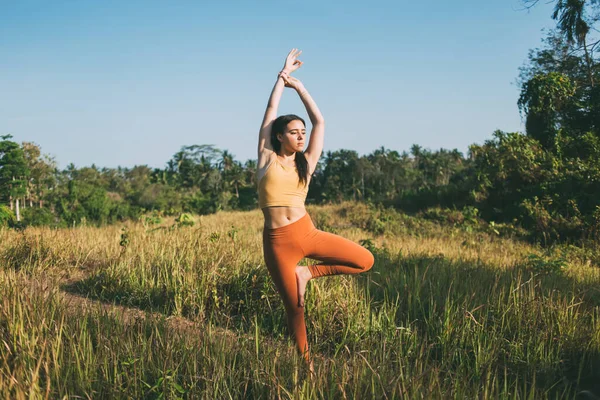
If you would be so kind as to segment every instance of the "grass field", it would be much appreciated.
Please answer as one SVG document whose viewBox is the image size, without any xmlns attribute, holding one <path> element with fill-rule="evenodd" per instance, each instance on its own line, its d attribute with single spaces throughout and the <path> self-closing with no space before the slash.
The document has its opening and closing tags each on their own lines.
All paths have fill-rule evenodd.
<svg viewBox="0 0 600 400">
<path fill-rule="evenodd" d="M 196 218 L 193 226 L 176 225 L 171 217 L 102 228 L 86 227 L 58 230 L 31 228 L 21 232 L 0 229 L 0 398 L 284 398 L 387 399 L 410 398 L 516 398 L 600 398 L 600 268 L 579 252 L 565 247 L 544 250 L 484 226 L 438 224 L 434 221 L 352 203 L 338 205 L 307 208 L 317 227 L 362 243 L 373 251 L 376 260 L 372 271 L 355 277 L 330 277 L 309 282 L 306 307 L 309 341 L 315 360 L 316 377 L 308 376 L 287 335 L 283 306 L 268 275 L 262 256 L 262 215 L 258 212 L 226 212 Z"/>
</svg>

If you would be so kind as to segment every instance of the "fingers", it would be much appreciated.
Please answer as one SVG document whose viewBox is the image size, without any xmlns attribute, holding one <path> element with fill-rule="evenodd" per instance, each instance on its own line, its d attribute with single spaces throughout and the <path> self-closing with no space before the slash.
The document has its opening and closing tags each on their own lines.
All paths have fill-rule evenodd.
<svg viewBox="0 0 600 400">
<path fill-rule="evenodd" d="M 292 64 L 290 64 L 288 68 L 288 72 L 290 73 L 297 70 L 298 69 L 303 65 L 303 62 L 299 60 L 295 60 Z"/>
<path fill-rule="evenodd" d="M 288 72 L 289 71 L 281 71 L 279 75 L 283 79 L 285 87 L 294 88 L 298 87 L 296 86 L 301 82 L 296 78 L 291 76 L 290 73 L 299 67 L 302 63 L 301 61 L 300 64 L 293 69 Z"/>
<path fill-rule="evenodd" d="M 297 81 L 297 79 L 293 77 L 287 72 L 286 71 L 282 71 L 280 74 L 284 80 L 289 81 Z"/>
<path fill-rule="evenodd" d="M 284 83 L 285 83 L 289 85 L 293 83 L 297 82 L 297 80 L 289 75 L 287 74 L 282 74 L 282 79 L 283 77 Z"/>
<path fill-rule="evenodd" d="M 290 84 L 290 77 L 287 72 L 281 72 L 280 75 L 284 82 L 284 85 L 287 87 L 291 87 Z"/>
<path fill-rule="evenodd" d="M 290 59 L 296 59 L 302 52 L 303 51 L 296 49 L 298 48 L 293 48 L 288 54 L 287 58 Z"/>
</svg>

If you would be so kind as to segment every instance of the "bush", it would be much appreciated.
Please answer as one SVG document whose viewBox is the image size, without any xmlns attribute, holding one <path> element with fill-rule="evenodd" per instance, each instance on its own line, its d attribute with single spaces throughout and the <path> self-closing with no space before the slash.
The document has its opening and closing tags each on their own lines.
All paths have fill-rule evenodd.
<svg viewBox="0 0 600 400">
<path fill-rule="evenodd" d="M 546 275 L 551 274 L 562 274 L 565 269 L 569 267 L 566 259 L 562 256 L 555 257 L 549 256 L 541 256 L 534 254 L 529 254 L 524 262 L 524 266 L 527 271 L 534 273 Z"/>
<path fill-rule="evenodd" d="M 44 226 L 51 225 L 55 224 L 56 220 L 55 216 L 49 209 L 45 208 L 25 208 L 22 213 L 23 221 L 24 225 L 29 226 Z"/>
<path fill-rule="evenodd" d="M 420 216 L 428 220 L 436 221 L 436 222 L 444 224 L 449 224 L 454 226 L 461 225 L 465 221 L 465 217 L 461 211 L 457 210 L 446 209 L 438 208 L 430 208 L 418 214 Z"/>
<path fill-rule="evenodd" d="M 16 219 L 14 214 L 8 207 L 4 205 L 0 205 L 0 226 L 11 226 L 15 223 Z"/>
<path fill-rule="evenodd" d="M 175 225 L 178 227 L 190 226 L 194 226 L 195 223 L 192 216 L 191 215 L 186 213 L 182 213 L 182 214 L 178 216 L 175 220 Z"/>
</svg>

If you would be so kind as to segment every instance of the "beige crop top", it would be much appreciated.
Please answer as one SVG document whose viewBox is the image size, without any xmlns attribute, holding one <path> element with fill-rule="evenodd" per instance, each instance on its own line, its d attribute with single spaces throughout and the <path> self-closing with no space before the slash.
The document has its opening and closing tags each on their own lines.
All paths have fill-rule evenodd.
<svg viewBox="0 0 600 400">
<path fill-rule="evenodd" d="M 267 168 L 265 174 L 258 183 L 258 188 L 259 206 L 261 209 L 274 206 L 303 207 L 308 191 L 308 184 L 301 185 L 296 167 L 283 166 L 276 155 Z"/>
</svg>

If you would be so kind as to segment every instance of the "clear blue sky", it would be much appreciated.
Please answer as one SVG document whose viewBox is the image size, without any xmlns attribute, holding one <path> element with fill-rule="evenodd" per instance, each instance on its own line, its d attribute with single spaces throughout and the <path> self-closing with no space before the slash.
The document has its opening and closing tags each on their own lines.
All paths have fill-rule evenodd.
<svg viewBox="0 0 600 400">
<path fill-rule="evenodd" d="M 520 0 L 392 1 L 304 1 L 300 2 L 246 1 L 86 1 L 82 0 L 20 1 L 0 0 L 0 134 L 11 133 L 16 141 L 35 141 L 64 168 L 70 161 L 79 167 L 93 164 L 109 167 L 143 165 L 162 167 L 183 145 L 210 144 L 231 151 L 239 162 L 256 157 L 257 134 L 268 96 L 286 55 L 293 46 L 302 49 L 303 67 L 295 74 L 311 92 L 327 120 L 325 150 L 354 149 L 362 156 L 382 146 L 403 152 L 415 143 L 429 149 L 456 148 L 465 153 L 469 144 L 488 140 L 495 129 L 520 132 L 524 129 L 516 106 L 519 90 L 514 82 L 530 48 L 541 46 L 542 28 L 553 27 L 552 5 L 544 4 L 525 12 Z M 279 112 L 307 116 L 296 94 L 287 88 Z"/>
</svg>

